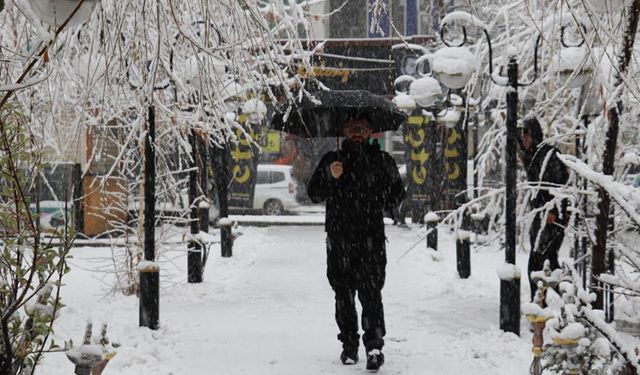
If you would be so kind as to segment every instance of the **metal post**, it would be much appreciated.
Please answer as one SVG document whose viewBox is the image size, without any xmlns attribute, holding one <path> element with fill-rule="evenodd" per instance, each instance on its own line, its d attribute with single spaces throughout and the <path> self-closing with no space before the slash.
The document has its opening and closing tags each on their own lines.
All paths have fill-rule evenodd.
<svg viewBox="0 0 640 375">
<path fill-rule="evenodd" d="M 588 204 L 587 195 L 583 193 L 582 202 L 582 207 L 585 232 L 581 240 L 581 254 L 585 257 L 581 263 L 582 264 L 581 275 L 583 283 L 583 289 L 587 290 L 587 284 L 588 258 L 586 257 L 587 251 L 588 239 L 587 232 L 588 228 L 587 223 L 587 219 L 589 216 L 587 210 Z M 582 154 L 586 154 L 586 131 L 589 125 L 589 116 L 585 115 L 583 119 L 584 123 L 585 131 L 585 139 L 582 143 Z M 587 192 L 586 191 L 588 182 L 586 178 L 582 181 L 583 187 L 583 191 Z"/>
<path fill-rule="evenodd" d="M 427 248 L 436 251 L 438 250 L 438 230 L 437 226 L 440 219 L 438 215 L 434 212 L 430 212 L 424 216 L 424 220 L 426 227 L 427 231 L 426 244 Z"/>
<path fill-rule="evenodd" d="M 577 229 L 574 236 L 574 243 L 573 256 L 574 262 L 576 269 L 576 271 L 580 274 L 582 270 L 582 262 L 576 263 L 576 260 L 581 259 L 582 255 L 581 250 L 581 235 Z M 575 155 L 577 159 L 581 158 L 580 136 L 576 135 L 574 140 L 575 144 Z M 579 187 L 580 177 L 576 177 L 576 186 L 577 184 Z M 576 223 L 575 227 L 578 228 L 578 220 L 576 217 Z M 581 97 L 584 89 L 583 87 L 581 90 Z"/>
<path fill-rule="evenodd" d="M 471 274 L 470 247 L 470 234 L 468 231 L 470 224 L 470 217 L 467 209 L 463 215 L 461 229 L 457 235 L 456 247 L 457 267 L 458 273 L 460 278 L 464 279 L 468 278 Z M 461 143 L 463 147 L 460 153 L 460 159 L 463 163 L 460 167 L 460 172 L 463 177 L 464 186 L 461 190 L 465 193 L 457 195 L 456 202 L 456 209 L 468 202 L 467 193 L 468 183 L 467 179 L 468 159 L 468 127 L 469 116 L 468 103 L 466 99 L 464 104 L 465 108 L 464 115 L 462 121 L 461 133 L 463 140 Z"/>
<path fill-rule="evenodd" d="M 190 228 L 191 238 L 188 244 L 187 255 L 187 259 L 188 283 L 198 283 L 202 282 L 202 249 L 200 241 L 196 237 L 199 232 L 198 209 L 196 199 L 198 180 L 197 182 L 198 151 L 196 139 L 196 130 L 192 128 L 189 134 L 189 141 L 192 151 L 191 169 L 189 173 L 189 194 L 188 194 L 190 209 Z"/>
<path fill-rule="evenodd" d="M 477 114 L 474 116 L 473 127 L 473 199 L 478 198 L 478 182 L 477 163 L 476 159 L 478 154 L 478 135 L 479 123 L 478 125 L 479 120 Z"/>
<path fill-rule="evenodd" d="M 614 288 L 609 284 L 605 284 L 605 299 L 606 303 L 605 308 L 605 322 L 609 323 L 613 322 L 615 317 L 614 304 L 614 297 L 615 299 Z M 608 270 L 609 274 L 614 275 L 615 273 L 615 253 L 612 247 L 608 252 Z"/>
<path fill-rule="evenodd" d="M 456 247 L 456 261 L 458 274 L 461 279 L 467 279 L 471 274 L 470 249 L 470 236 L 469 232 L 463 230 L 459 232 L 457 236 Z"/>
<path fill-rule="evenodd" d="M 82 189 L 82 171 L 80 163 L 75 163 L 73 170 L 73 205 L 75 221 L 74 224 L 76 233 L 84 233 L 84 225 L 82 203 L 82 198 L 83 194 Z"/>
<path fill-rule="evenodd" d="M 208 174 L 209 160 L 209 153 L 208 136 L 204 135 L 198 139 L 198 144 L 200 183 L 201 200 L 198 205 L 199 226 L 200 232 L 208 233 L 209 229 L 209 214 L 210 202 L 208 198 L 209 186 Z M 205 241 L 201 241 L 202 250 L 201 267 L 201 279 L 203 279 L 203 275 L 208 253 Z"/>
<path fill-rule="evenodd" d="M 506 232 L 505 245 L 505 262 L 515 265 L 516 261 L 516 197 L 517 169 L 516 158 L 517 142 L 518 72 L 518 65 L 515 58 L 511 56 L 508 66 L 508 90 L 506 95 L 507 109 L 505 158 L 506 162 L 505 181 L 506 189 L 505 212 L 505 228 Z M 520 335 L 520 279 L 516 274 L 509 280 L 501 280 L 500 297 L 501 302 L 500 315 L 500 329 Z"/>
<path fill-rule="evenodd" d="M 144 260 L 148 262 L 155 262 L 155 179 L 156 175 L 155 164 L 155 109 L 152 104 L 148 110 L 148 127 L 144 147 L 145 164 L 144 185 Z M 139 267 L 140 287 L 140 298 L 139 325 L 155 330 L 159 328 L 159 271 L 158 267 Z"/>
<path fill-rule="evenodd" d="M 220 226 L 221 242 L 221 257 L 231 257 L 233 244 L 231 234 L 231 226 L 227 225 L 228 217 L 228 191 L 227 186 L 229 182 L 227 151 L 226 147 L 224 148 L 220 148 L 216 147 L 214 153 L 214 169 L 216 177 L 216 186 L 218 195 L 219 209 Z"/>
</svg>

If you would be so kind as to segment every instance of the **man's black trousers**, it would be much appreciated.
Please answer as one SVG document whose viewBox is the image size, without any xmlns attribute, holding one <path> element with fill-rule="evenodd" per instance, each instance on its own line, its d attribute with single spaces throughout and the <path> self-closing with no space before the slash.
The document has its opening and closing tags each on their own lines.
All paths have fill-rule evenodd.
<svg viewBox="0 0 640 375">
<path fill-rule="evenodd" d="M 531 252 L 529 257 L 528 268 L 529 279 L 531 294 L 531 301 L 533 301 L 535 294 L 537 290 L 537 286 L 531 278 L 531 273 L 535 271 L 539 271 L 543 269 L 545 260 L 549 260 L 551 270 L 560 268 L 558 260 L 558 253 L 564 238 L 564 229 L 562 225 L 554 223 L 546 225 L 540 234 L 539 240 L 537 237 L 541 226 L 540 217 L 536 217 L 530 229 L 529 235 L 530 235 Z"/>
<path fill-rule="evenodd" d="M 385 327 L 383 307 L 381 293 L 385 280 L 386 255 L 385 236 L 369 237 L 353 240 L 347 240 L 340 238 L 327 237 L 327 276 L 330 284 L 335 293 L 335 317 L 340 331 L 338 338 L 343 344 L 343 348 L 349 350 L 357 349 L 359 340 L 358 329 L 358 321 L 355 300 L 356 291 L 362 307 L 362 327 L 364 331 L 363 340 L 367 352 L 373 349 L 381 349 L 384 344 Z"/>
</svg>

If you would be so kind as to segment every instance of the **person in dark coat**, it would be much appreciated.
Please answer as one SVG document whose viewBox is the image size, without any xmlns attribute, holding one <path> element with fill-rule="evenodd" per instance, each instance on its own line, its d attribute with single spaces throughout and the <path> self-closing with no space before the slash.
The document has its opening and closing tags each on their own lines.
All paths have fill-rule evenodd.
<svg viewBox="0 0 640 375">
<path fill-rule="evenodd" d="M 543 207 L 555 197 L 548 189 L 566 184 L 569 176 L 566 166 L 557 157 L 558 150 L 554 147 L 543 143 L 543 132 L 538 121 L 534 116 L 524 119 L 520 139 L 521 156 L 529 183 L 539 188 L 533 194 L 530 204 L 534 210 L 541 209 L 536 213 L 529 232 L 531 247 L 531 251 L 528 264 L 529 281 L 531 290 L 531 300 L 533 300 L 538 286 L 531 279 L 531 272 L 543 270 L 545 260 L 549 260 L 552 269 L 559 268 L 558 253 L 564 238 L 564 229 L 568 219 L 566 199 L 561 201 L 560 210 L 555 205 L 550 211 Z"/>
<path fill-rule="evenodd" d="M 343 130 L 345 137 L 340 150 L 326 153 L 319 163 L 308 184 L 308 195 L 313 202 L 318 203 L 326 200 L 325 230 L 327 234 L 327 276 L 330 284 L 335 293 L 335 318 L 340 331 L 338 338 L 343 344 L 341 359 L 344 364 L 352 364 L 358 361 L 359 334 L 355 298 L 356 291 L 362 307 L 362 327 L 364 331 L 363 340 L 367 355 L 367 369 L 376 370 L 384 363 L 384 357 L 381 351 L 384 344 L 385 326 L 381 293 L 385 280 L 386 254 L 383 212 L 392 210 L 404 199 L 406 194 L 396 164 L 389 154 L 380 150 L 379 145 L 369 145 L 368 140 L 371 133 L 370 120 L 365 113 L 356 113 L 348 119 Z"/>
</svg>

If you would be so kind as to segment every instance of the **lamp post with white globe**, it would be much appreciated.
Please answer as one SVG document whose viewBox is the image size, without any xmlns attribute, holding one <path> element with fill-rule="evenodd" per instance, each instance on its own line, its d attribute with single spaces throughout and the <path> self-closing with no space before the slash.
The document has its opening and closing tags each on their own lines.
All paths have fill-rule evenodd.
<svg viewBox="0 0 640 375">
<path fill-rule="evenodd" d="M 427 212 L 436 210 L 435 203 L 436 191 L 438 178 L 434 174 L 437 169 L 436 164 L 436 122 L 432 113 L 437 112 L 436 103 L 442 94 L 439 82 L 432 77 L 425 75 L 419 78 L 404 76 L 398 77 L 395 83 L 397 95 L 395 99 L 397 105 L 411 115 L 405 124 L 403 134 L 406 147 L 405 155 L 407 171 L 409 201 L 411 205 L 412 222 L 422 222 Z M 433 244 L 432 248 L 436 249 L 437 245 Z"/>
<path fill-rule="evenodd" d="M 463 96 L 457 96 L 455 101 L 450 92 L 462 90 L 466 86 L 475 70 L 474 57 L 466 46 L 450 46 L 446 45 L 434 53 L 431 58 L 432 72 L 443 85 L 450 89 L 448 102 L 453 108 L 448 108 L 444 119 L 443 138 L 442 144 L 443 150 L 443 182 L 456 193 L 454 198 L 447 194 L 448 201 L 454 201 L 455 208 L 467 202 L 467 193 L 459 193 L 467 191 L 467 166 L 468 100 Z M 456 233 L 456 244 L 457 266 L 458 273 L 461 278 L 468 278 L 471 273 L 470 250 L 470 236 L 468 230 L 470 218 L 468 213 L 465 209 L 461 227 Z"/>
<path fill-rule="evenodd" d="M 413 222 L 424 222 L 427 230 L 426 243 L 427 249 L 438 251 L 438 234 L 437 229 L 440 218 L 436 212 L 441 209 L 440 198 L 443 163 L 437 149 L 437 140 L 439 116 L 443 106 L 441 85 L 436 79 L 432 77 L 430 55 L 422 55 L 416 62 L 419 78 L 404 75 L 397 78 L 394 84 L 397 94 L 394 101 L 398 107 L 410 115 L 404 127 L 404 137 L 406 148 L 405 154 L 408 183 L 407 187 Z"/>
<path fill-rule="evenodd" d="M 541 35 L 537 37 L 534 50 L 534 77 L 530 82 L 524 83 L 518 81 L 518 64 L 515 51 L 508 51 L 509 58 L 507 68 L 507 77 L 501 77 L 493 74 L 491 41 L 488 31 L 488 27 L 476 17 L 466 12 L 459 11 L 448 14 L 441 20 L 441 39 L 448 48 L 461 48 L 466 42 L 466 30 L 463 26 L 464 40 L 457 46 L 451 46 L 444 36 L 448 24 L 458 22 L 479 27 L 483 30 L 488 44 L 490 78 L 498 85 L 508 87 L 506 98 L 507 110 L 505 156 L 505 206 L 504 210 L 505 234 L 505 262 L 499 273 L 501 281 L 500 296 L 500 328 L 505 331 L 520 334 L 520 270 L 515 266 L 516 254 L 516 220 L 517 146 L 517 122 L 518 88 L 532 84 L 537 78 L 538 68 L 537 61 L 538 47 Z"/>
</svg>

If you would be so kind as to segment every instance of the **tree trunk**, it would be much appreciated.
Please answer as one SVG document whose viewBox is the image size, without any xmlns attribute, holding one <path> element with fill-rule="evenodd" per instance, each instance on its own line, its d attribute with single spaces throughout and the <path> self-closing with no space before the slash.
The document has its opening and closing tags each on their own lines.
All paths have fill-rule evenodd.
<svg viewBox="0 0 640 375">
<path fill-rule="evenodd" d="M 591 280 L 593 286 L 597 285 L 597 277 L 602 273 L 606 272 L 607 239 L 610 210 L 610 198 L 605 189 L 601 186 L 598 190 L 599 201 L 598 206 L 598 214 L 596 218 L 596 232 L 595 230 L 596 242 L 592 256 L 592 273 Z M 616 87 L 624 83 L 623 77 L 629 65 L 634 44 L 638 25 L 638 20 L 640 12 L 640 0 L 634 0 L 629 10 L 626 30 L 624 36 L 623 49 L 618 61 L 619 65 L 616 75 Z M 611 106 L 607 112 L 607 117 L 609 121 L 609 128 L 606 135 L 605 148 L 603 156 L 603 174 L 608 175 L 613 175 L 618 132 L 619 130 L 619 116 L 622 105 L 620 100 L 617 100 L 615 104 Z M 596 309 L 603 309 L 603 290 L 594 288 L 597 298 L 593 306 Z"/>
</svg>

